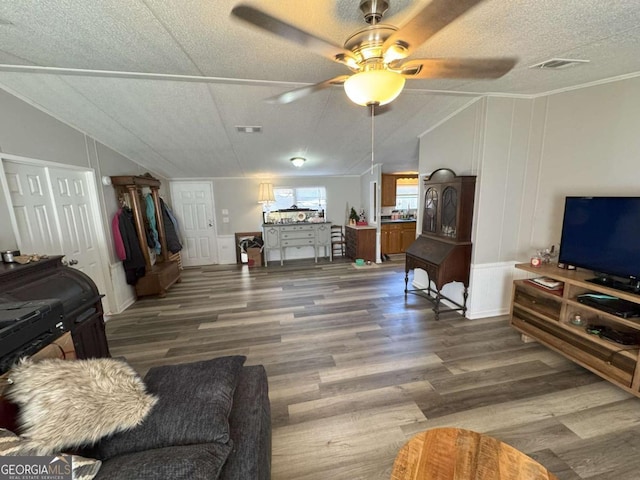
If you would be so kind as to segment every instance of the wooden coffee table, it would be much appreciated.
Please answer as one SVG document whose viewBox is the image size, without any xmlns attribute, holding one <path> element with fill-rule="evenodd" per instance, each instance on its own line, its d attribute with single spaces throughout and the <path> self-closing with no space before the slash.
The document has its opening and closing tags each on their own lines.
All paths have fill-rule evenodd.
<svg viewBox="0 0 640 480">
<path fill-rule="evenodd" d="M 436 428 L 418 434 L 402 447 L 395 460 L 390 480 L 559 480 L 551 473 L 544 467 L 520 451 L 494 438 L 472 431 L 455 428 Z"/>
</svg>

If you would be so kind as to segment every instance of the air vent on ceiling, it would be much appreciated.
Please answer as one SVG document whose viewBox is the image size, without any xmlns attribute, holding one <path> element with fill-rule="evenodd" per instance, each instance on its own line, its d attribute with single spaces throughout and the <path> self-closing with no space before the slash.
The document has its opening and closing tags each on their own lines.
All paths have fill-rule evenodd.
<svg viewBox="0 0 640 480">
<path fill-rule="evenodd" d="M 552 59 L 547 60 L 531 66 L 528 68 L 547 69 L 562 69 L 581 64 L 589 63 L 589 60 L 577 59 L 552 58 Z"/>
<path fill-rule="evenodd" d="M 237 131 L 241 133 L 261 133 L 262 131 L 262 126 L 236 126 Z"/>
</svg>

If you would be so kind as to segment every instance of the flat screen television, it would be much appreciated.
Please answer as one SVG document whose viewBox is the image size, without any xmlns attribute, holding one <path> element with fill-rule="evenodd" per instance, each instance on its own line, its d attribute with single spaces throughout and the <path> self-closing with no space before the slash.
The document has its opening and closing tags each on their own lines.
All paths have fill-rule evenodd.
<svg viewBox="0 0 640 480">
<path fill-rule="evenodd" d="M 640 197 L 566 197 L 558 262 L 594 271 L 603 280 L 597 283 L 605 283 L 608 276 L 619 277 L 627 281 L 634 291 L 640 288 L 640 205 Z"/>
</svg>

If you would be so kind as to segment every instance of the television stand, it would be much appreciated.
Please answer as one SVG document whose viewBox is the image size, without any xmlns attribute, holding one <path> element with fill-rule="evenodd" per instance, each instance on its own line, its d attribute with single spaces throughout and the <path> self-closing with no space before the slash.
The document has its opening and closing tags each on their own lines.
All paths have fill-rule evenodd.
<svg viewBox="0 0 640 480">
<path fill-rule="evenodd" d="M 640 398 L 640 317 L 634 316 L 640 314 L 640 295 L 619 290 L 592 282 L 593 272 L 584 270 L 562 270 L 553 265 L 532 266 L 527 263 L 515 265 L 517 269 L 537 277 L 544 276 L 563 283 L 563 290 L 548 290 L 537 286 L 525 279 L 514 281 L 511 309 L 511 325 L 521 333 L 556 351 L 567 358 Z M 630 345 L 618 343 L 619 334 L 630 341 Z M 617 332 L 613 336 L 607 332 Z M 591 298 L 594 302 L 585 302 Z"/>
<path fill-rule="evenodd" d="M 630 293 L 640 294 L 640 281 L 633 279 L 631 279 L 627 282 L 620 280 L 614 278 L 606 275 L 604 275 L 589 279 L 585 280 L 587 281 L 599 285 Z"/>
</svg>

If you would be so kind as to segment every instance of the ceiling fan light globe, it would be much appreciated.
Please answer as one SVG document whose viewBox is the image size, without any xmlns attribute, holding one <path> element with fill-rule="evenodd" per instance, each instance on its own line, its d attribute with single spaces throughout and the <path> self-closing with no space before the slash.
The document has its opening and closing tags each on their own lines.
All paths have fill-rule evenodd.
<svg viewBox="0 0 640 480">
<path fill-rule="evenodd" d="M 359 105 L 365 106 L 373 104 L 380 105 L 384 105 L 389 103 L 395 99 L 402 92 L 405 82 L 405 78 L 399 73 L 388 70 L 369 70 L 352 75 L 345 81 L 344 86 L 345 92 L 351 101 Z"/>
</svg>

